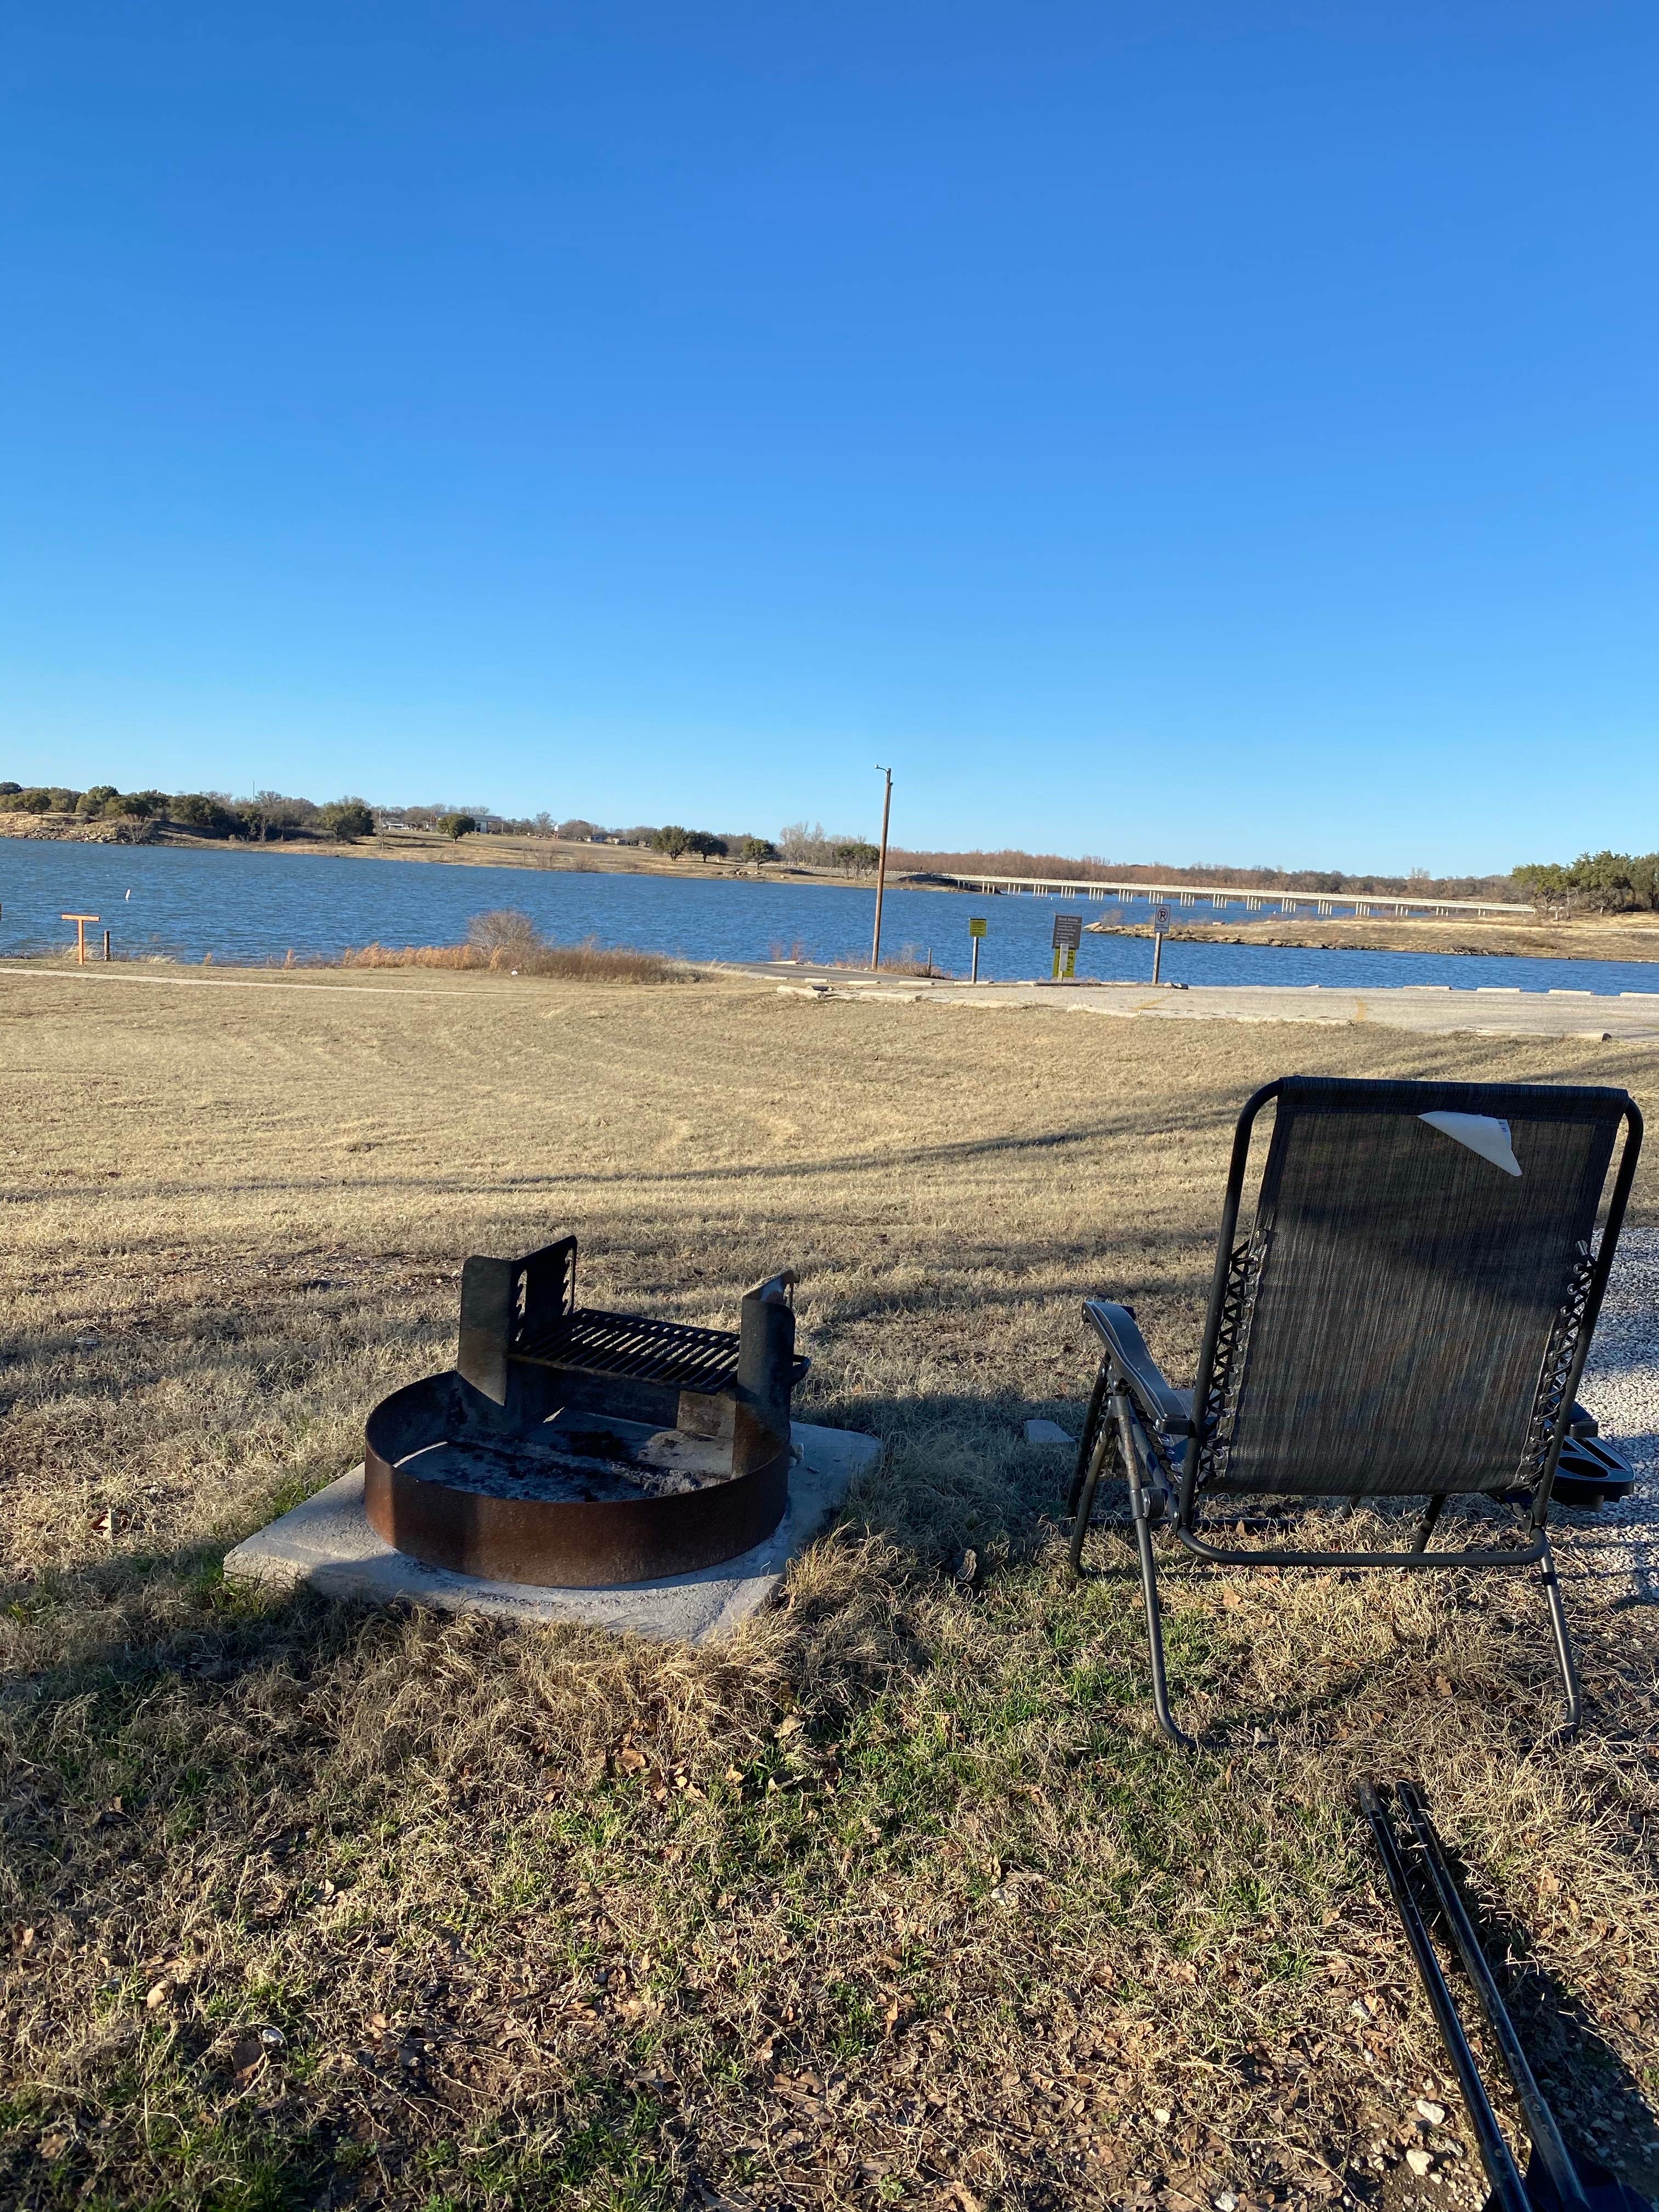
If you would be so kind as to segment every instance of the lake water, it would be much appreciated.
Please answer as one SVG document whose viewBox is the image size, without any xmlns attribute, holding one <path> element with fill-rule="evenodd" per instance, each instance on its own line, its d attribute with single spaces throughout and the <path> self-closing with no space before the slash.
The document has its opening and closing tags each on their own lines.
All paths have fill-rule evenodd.
<svg viewBox="0 0 1659 2212">
<path fill-rule="evenodd" d="M 373 940 L 394 945 L 459 942 L 471 916 L 495 906 L 522 907 L 550 938 L 638 946 L 699 961 L 752 961 L 796 954 L 816 961 L 868 960 L 873 890 L 744 879 L 621 875 L 383 860 L 232 848 L 222 852 L 0 840 L 0 957 L 61 947 L 74 938 L 63 913 L 98 914 L 119 958 L 154 954 L 248 964 L 330 958 Z M 1228 945 L 1173 939 L 1164 947 L 1164 978 L 1193 983 L 1270 983 L 1376 988 L 1410 984 L 1586 990 L 1606 994 L 1659 989 L 1659 964 Z M 944 970 L 968 972 L 969 915 L 988 916 L 981 975 L 1001 981 L 1048 975 L 1053 915 L 1077 908 L 1062 900 L 888 890 L 883 949 L 932 955 Z M 1085 934 L 1077 973 L 1104 980 L 1144 980 L 1151 971 L 1147 940 Z"/>
</svg>

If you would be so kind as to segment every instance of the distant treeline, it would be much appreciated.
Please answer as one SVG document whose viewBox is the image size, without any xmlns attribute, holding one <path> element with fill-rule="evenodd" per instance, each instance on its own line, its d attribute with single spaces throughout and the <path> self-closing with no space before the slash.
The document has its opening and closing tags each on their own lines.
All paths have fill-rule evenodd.
<svg viewBox="0 0 1659 2212">
<path fill-rule="evenodd" d="M 1659 854 L 1632 856 L 1605 850 L 1594 854 L 1583 854 L 1571 863 L 1533 863 L 1516 867 L 1512 875 L 1522 893 L 1543 907 L 1560 907 L 1605 913 L 1659 908 Z"/>
<path fill-rule="evenodd" d="M 125 793 L 108 784 L 81 790 L 0 781 L 0 811 L 131 823 L 147 834 L 168 827 L 198 836 L 264 842 L 315 838 L 346 842 L 395 829 L 441 831 L 455 839 L 480 832 L 653 849 L 672 857 L 728 858 L 865 876 L 877 866 L 878 848 L 865 837 L 826 833 L 821 823 L 787 823 L 775 841 L 744 831 L 714 832 L 673 824 L 607 827 L 582 817 L 504 817 L 482 804 L 374 806 L 352 794 L 325 803 L 266 790 L 240 799 L 223 792 L 168 793 L 151 789 Z M 1504 875 L 1437 878 L 1420 869 L 1404 876 L 1211 864 L 1186 866 L 1109 861 L 1097 855 L 1067 856 L 1018 849 L 945 851 L 890 847 L 890 865 L 896 873 L 926 876 L 981 875 L 1189 885 L 1198 890 L 1228 884 L 1252 891 L 1498 901 L 1530 900 L 1540 906 L 1600 913 L 1659 908 L 1659 854 L 1586 854 L 1570 863 L 1528 863 Z"/>
<path fill-rule="evenodd" d="M 264 790 L 242 799 L 224 792 L 169 793 L 152 789 L 125 793 L 108 784 L 84 790 L 0 781 L 0 811 L 131 823 L 147 835 L 167 827 L 199 836 L 261 842 L 320 838 L 343 842 L 395 829 L 440 831 L 455 839 L 475 834 L 496 834 L 653 849 L 671 858 L 737 859 L 753 865 L 777 861 L 861 874 L 875 868 L 878 849 L 866 839 L 827 836 L 820 823 L 787 825 L 776 842 L 746 831 L 716 832 L 674 823 L 610 828 L 580 817 L 557 820 L 546 811 L 527 817 L 507 817 L 482 805 L 373 805 L 352 794 L 320 805 L 307 798 Z"/>
<path fill-rule="evenodd" d="M 346 839 L 374 833 L 374 813 L 362 799 L 349 796 L 321 805 L 265 791 L 245 800 L 215 793 L 168 793 L 152 789 L 125 793 L 111 785 L 98 785 L 81 792 L 67 787 L 24 786 L 12 781 L 0 781 L 0 811 L 173 827 L 198 836 L 246 838 L 263 842 L 299 834 Z"/>
<path fill-rule="evenodd" d="M 1190 866 L 1111 862 L 1093 855 L 1074 858 L 1012 849 L 950 853 L 892 848 L 889 863 L 911 873 L 1064 878 L 1071 880 L 1120 883 L 1165 883 L 1200 888 L 1229 885 L 1251 890 L 1514 901 L 1528 896 L 1515 875 L 1439 878 L 1417 869 L 1406 877 L 1315 870 L 1289 871 L 1262 866 Z"/>
<path fill-rule="evenodd" d="M 748 835 L 647 825 L 610 830 L 580 817 L 558 822 L 548 812 L 520 818 L 502 817 L 484 805 L 447 803 L 375 807 L 355 794 L 320 804 L 305 797 L 264 790 L 243 799 L 222 791 L 171 793 L 152 789 L 124 793 L 112 785 L 98 785 L 83 791 L 67 787 L 27 786 L 0 780 L 0 811 L 171 828 L 198 836 L 265 842 L 314 838 L 348 842 L 394 828 L 438 831 L 456 838 L 474 834 L 506 834 L 654 848 L 677 856 L 690 853 L 707 860 L 735 851 L 746 859 L 775 859 L 772 842 Z"/>
</svg>

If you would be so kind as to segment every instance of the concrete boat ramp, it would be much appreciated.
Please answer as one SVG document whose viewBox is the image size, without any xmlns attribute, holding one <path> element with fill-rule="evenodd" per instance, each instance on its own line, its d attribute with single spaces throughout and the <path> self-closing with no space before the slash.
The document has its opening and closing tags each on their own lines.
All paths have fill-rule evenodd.
<svg viewBox="0 0 1659 2212">
<path fill-rule="evenodd" d="M 1108 1018 L 1344 1025 L 1361 1023 L 1427 1033 L 1470 1033 L 1506 1036 L 1574 1037 L 1607 1042 L 1659 1038 L 1659 993 L 1604 994 L 1583 991 L 1531 992 L 1516 988 L 1421 986 L 1375 989 L 1308 986 L 1237 986 L 1030 981 L 980 984 L 773 963 L 746 965 L 737 972 L 774 980 L 780 992 L 807 999 L 873 1000 L 997 1009 L 1024 1008 Z"/>
</svg>

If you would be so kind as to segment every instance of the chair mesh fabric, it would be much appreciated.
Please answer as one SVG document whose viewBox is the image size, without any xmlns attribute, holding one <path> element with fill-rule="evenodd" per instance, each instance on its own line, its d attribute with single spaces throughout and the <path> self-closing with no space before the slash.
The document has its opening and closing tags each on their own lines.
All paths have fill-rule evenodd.
<svg viewBox="0 0 1659 2212">
<path fill-rule="evenodd" d="M 1296 1081 L 1282 1090 L 1247 1261 L 1237 1268 L 1231 1375 L 1209 1393 L 1213 1418 L 1203 1458 L 1206 1487 L 1269 1493 L 1393 1495 L 1503 1491 L 1540 1474 L 1550 1423 L 1583 1308 L 1596 1212 L 1616 1134 L 1620 1093 L 1559 1088 Z M 1518 1178 L 1418 1117 L 1430 1110 L 1488 1115 L 1509 1121 Z"/>
</svg>

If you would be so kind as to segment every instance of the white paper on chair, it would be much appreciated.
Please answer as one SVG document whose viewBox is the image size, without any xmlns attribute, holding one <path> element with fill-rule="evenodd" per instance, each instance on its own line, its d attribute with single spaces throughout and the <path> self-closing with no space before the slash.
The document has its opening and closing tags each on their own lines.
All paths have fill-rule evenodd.
<svg viewBox="0 0 1659 2212">
<path fill-rule="evenodd" d="M 1417 1118 L 1456 1141 L 1509 1175 L 1517 1177 L 1523 1172 L 1512 1148 L 1510 1124 L 1500 1118 L 1462 1113 L 1437 1111 L 1423 1114 Z"/>
</svg>

